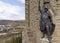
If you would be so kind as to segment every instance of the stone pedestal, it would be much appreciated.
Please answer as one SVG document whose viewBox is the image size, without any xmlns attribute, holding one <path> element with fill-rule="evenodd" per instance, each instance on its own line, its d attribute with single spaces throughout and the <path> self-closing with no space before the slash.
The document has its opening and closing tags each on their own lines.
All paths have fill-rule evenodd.
<svg viewBox="0 0 60 43">
<path fill-rule="evenodd" d="M 40 38 L 40 43 L 49 43 L 49 42 L 47 38 L 42 38 L 41 40 Z"/>
</svg>

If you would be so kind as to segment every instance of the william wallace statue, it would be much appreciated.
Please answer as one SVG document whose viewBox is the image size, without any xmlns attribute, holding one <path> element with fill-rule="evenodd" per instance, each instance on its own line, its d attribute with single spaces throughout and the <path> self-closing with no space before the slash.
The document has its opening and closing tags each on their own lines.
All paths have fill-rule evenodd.
<svg viewBox="0 0 60 43">
<path fill-rule="evenodd" d="M 46 35 L 49 41 L 49 43 L 52 43 L 52 39 L 51 35 L 53 34 L 55 28 L 55 24 L 53 22 L 52 17 L 53 13 L 51 9 L 50 8 L 50 1 L 48 0 L 42 0 L 44 1 L 43 4 L 43 8 L 42 6 L 43 9 L 40 8 L 40 0 L 39 3 L 39 10 L 41 14 L 40 17 L 40 31 L 42 32 L 43 36 L 40 38 L 44 38 L 45 36 Z"/>
</svg>

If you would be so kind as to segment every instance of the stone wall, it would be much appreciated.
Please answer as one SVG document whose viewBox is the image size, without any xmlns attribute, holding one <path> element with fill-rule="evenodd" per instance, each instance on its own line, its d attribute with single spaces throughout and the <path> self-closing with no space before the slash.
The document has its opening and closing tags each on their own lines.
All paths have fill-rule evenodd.
<svg viewBox="0 0 60 43">
<path fill-rule="evenodd" d="M 55 14 L 54 19 L 54 23 L 56 24 L 55 31 L 52 36 L 53 36 L 53 43 L 59 43 L 60 41 L 60 0 L 56 1 L 57 0 L 52 0 L 51 3 L 52 7 L 54 10 Z"/>
<path fill-rule="evenodd" d="M 40 43 L 41 35 L 42 35 L 39 29 L 40 29 L 39 23 L 40 19 L 40 12 L 38 10 L 38 0 L 24 0 L 26 1 L 25 6 L 26 4 L 25 10 L 26 8 L 26 21 L 27 25 L 26 23 L 26 29 L 24 29 L 24 31 L 22 33 L 23 38 L 22 43 Z M 53 37 L 52 41 L 53 39 L 53 43 L 59 43 L 60 41 L 60 32 L 59 34 L 60 30 L 60 0 L 56 1 L 57 0 L 50 0 L 50 3 L 52 8 L 54 12 L 54 15 L 51 17 L 53 17 L 53 21 L 56 25 L 55 30 L 52 36 Z M 41 4 L 41 5 L 42 6 L 43 6 L 42 2 L 43 4 L 43 0 L 40 0 Z M 43 8 L 41 7 L 41 9 Z"/>
</svg>

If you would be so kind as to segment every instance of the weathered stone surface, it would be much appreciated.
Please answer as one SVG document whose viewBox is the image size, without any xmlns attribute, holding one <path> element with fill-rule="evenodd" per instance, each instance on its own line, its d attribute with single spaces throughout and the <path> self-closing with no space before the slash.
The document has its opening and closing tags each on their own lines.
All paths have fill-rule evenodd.
<svg viewBox="0 0 60 43">
<path fill-rule="evenodd" d="M 40 12 L 38 10 L 38 0 L 24 0 L 26 1 L 25 6 L 26 4 L 25 10 L 26 8 L 25 12 L 26 10 L 26 24 L 27 22 L 26 27 L 29 27 L 24 30 L 22 36 L 23 34 L 23 38 L 22 43 L 40 43 L 41 42 L 40 38 L 41 40 L 41 35 L 42 35 L 39 29 L 40 29 L 39 23 L 40 19 Z M 55 30 L 52 36 L 53 37 L 52 42 L 55 43 L 60 43 L 60 0 L 56 1 L 57 0 L 50 0 L 50 3 L 52 8 L 54 12 L 54 16 L 51 17 L 53 17 L 53 21 L 56 25 Z M 41 9 L 44 9 L 42 8 L 43 4 L 43 0 L 40 0 L 41 5 Z M 30 32 L 29 30 L 30 28 Z"/>
</svg>

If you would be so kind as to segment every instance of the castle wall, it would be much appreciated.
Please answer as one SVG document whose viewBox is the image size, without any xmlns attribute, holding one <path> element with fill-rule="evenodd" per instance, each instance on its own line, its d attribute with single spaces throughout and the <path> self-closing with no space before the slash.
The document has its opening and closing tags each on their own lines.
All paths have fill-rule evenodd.
<svg viewBox="0 0 60 43">
<path fill-rule="evenodd" d="M 24 39 L 23 43 L 40 43 L 40 41 L 42 34 L 40 31 L 39 20 L 40 22 L 40 12 L 38 10 L 38 0 L 25 0 L 26 2 L 25 6 L 26 4 L 25 10 L 26 8 L 26 24 L 27 22 L 26 27 L 28 27 L 24 30 L 23 35 L 23 41 Z M 54 18 L 52 18 L 54 23 L 56 24 L 55 30 L 52 36 L 53 37 L 52 41 L 53 39 L 53 43 L 59 43 L 60 41 L 60 0 L 56 1 L 57 0 L 50 0 L 50 3 L 53 10 L 54 11 L 54 15 L 52 17 Z M 43 4 L 43 0 L 40 0 L 41 4 L 41 5 L 42 6 L 43 6 L 42 2 Z M 41 9 L 43 8 L 41 7 Z"/>
</svg>

